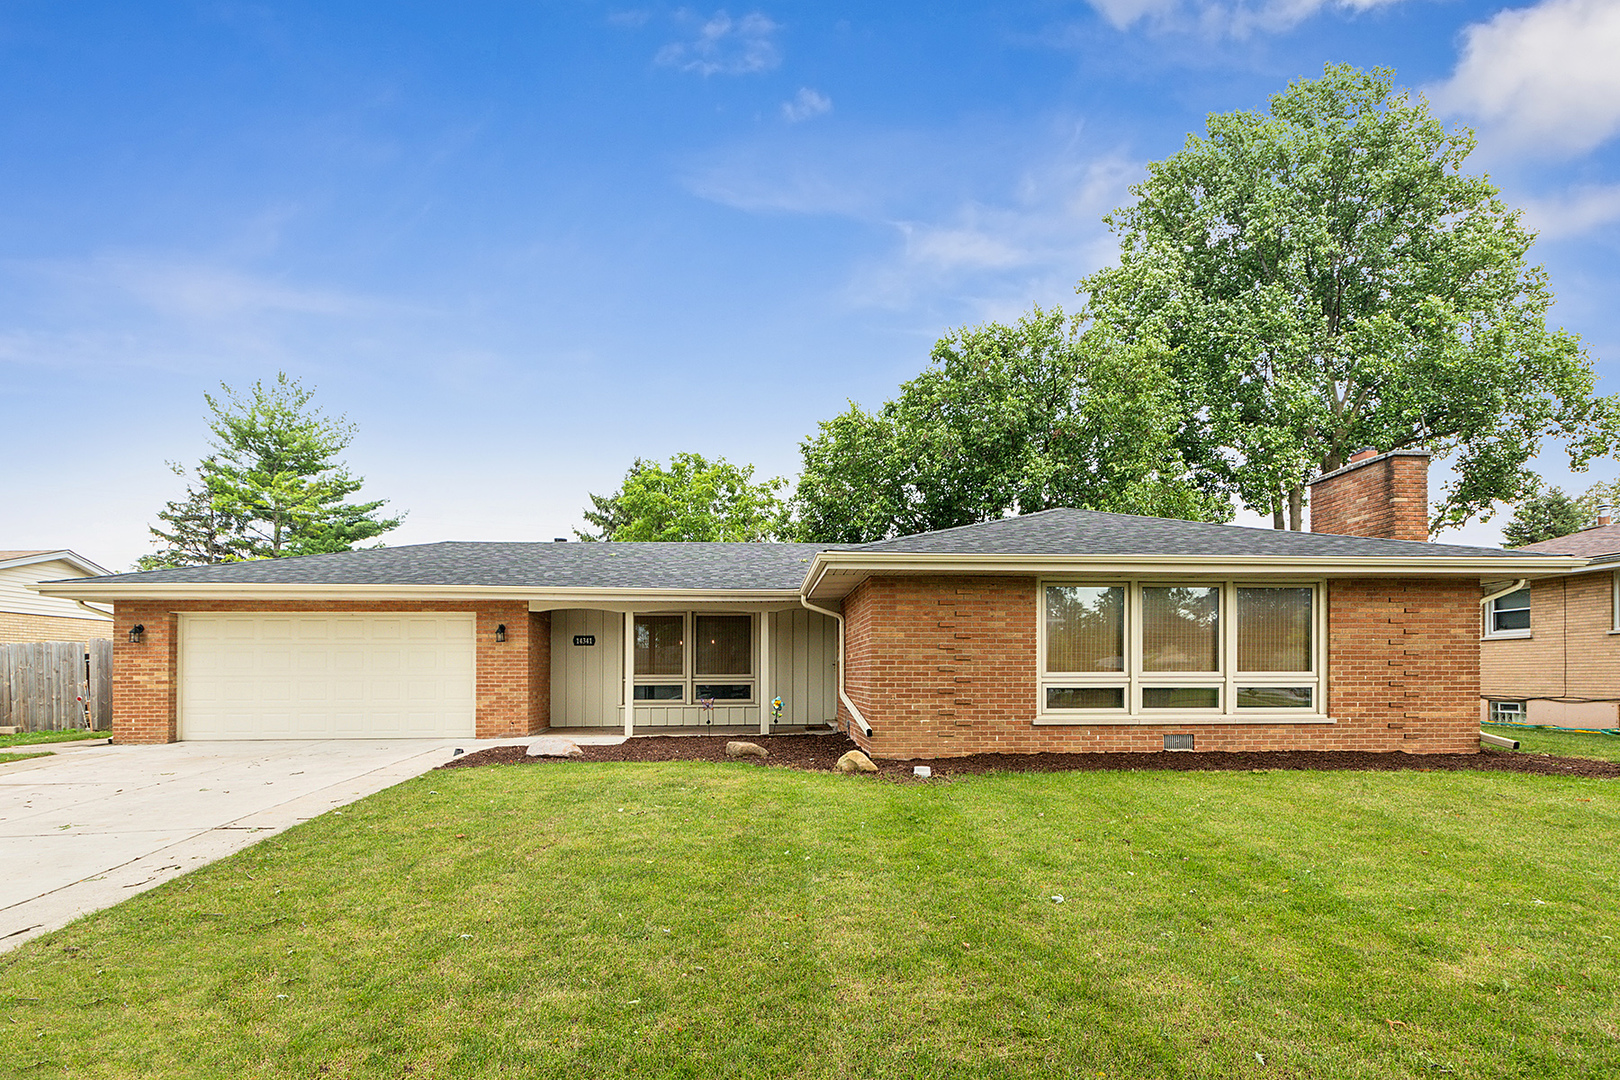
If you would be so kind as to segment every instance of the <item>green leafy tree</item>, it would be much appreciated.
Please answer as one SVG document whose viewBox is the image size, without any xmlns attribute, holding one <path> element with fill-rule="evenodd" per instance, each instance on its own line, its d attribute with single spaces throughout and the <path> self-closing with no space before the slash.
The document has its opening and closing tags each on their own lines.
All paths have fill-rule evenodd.
<svg viewBox="0 0 1620 1080">
<path fill-rule="evenodd" d="M 1584 529 L 1592 517 L 1581 503 L 1556 487 L 1537 491 L 1518 502 L 1511 520 L 1502 528 L 1505 546 L 1517 547 L 1567 535 Z"/>
<path fill-rule="evenodd" d="M 196 483 L 189 487 L 186 499 L 158 513 L 173 531 L 151 530 L 163 551 L 147 558 L 165 566 L 346 551 L 399 526 L 403 517 L 380 517 L 385 500 L 352 503 L 347 501 L 364 483 L 337 458 L 353 441 L 355 427 L 341 418 L 328 418 L 310 404 L 314 394 L 283 373 L 269 386 L 257 381 L 245 396 L 222 384 L 220 397 L 204 394 L 211 413 L 212 453 L 198 465 Z"/>
<path fill-rule="evenodd" d="M 955 331 L 936 343 L 927 370 L 902 386 L 900 396 L 871 414 L 853 404 L 802 444 L 803 467 L 793 500 L 801 538 L 822 542 L 862 542 L 1064 506 L 1161 516 L 1223 521 L 1231 515 L 1228 501 L 1196 482 L 1175 439 L 1183 426 L 1180 396 L 1168 377 L 1158 345 L 1148 341 L 1121 343 L 1057 309 L 1036 309 L 1011 326 L 994 323 Z"/>
<path fill-rule="evenodd" d="M 206 458 L 187 485 L 185 497 L 178 501 L 170 501 L 157 516 L 167 528 L 152 526 L 148 529 L 160 551 L 138 558 L 136 568 L 143 571 L 236 561 L 246 556 L 247 546 L 244 535 L 246 522 L 239 517 L 216 508 L 206 478 L 218 463 Z M 186 471 L 179 463 L 170 462 L 169 467 L 178 476 L 186 477 Z"/>
<path fill-rule="evenodd" d="M 1211 115 L 1206 137 L 1191 136 L 1181 152 L 1149 166 L 1149 178 L 1131 189 L 1135 200 L 1106 219 L 1121 239 L 1120 262 L 1080 282 L 1092 316 L 1124 342 L 1162 345 L 1175 381 L 1193 405 L 1179 442 L 1216 466 L 1220 482 L 1254 511 L 1271 514 L 1278 527 L 1302 528 L 1305 482 L 1344 463 L 1357 448 L 1425 448 L 1449 462 L 1456 478 L 1433 506 L 1433 529 L 1458 525 L 1532 489 L 1528 463 L 1548 437 L 1562 442 L 1575 469 L 1609 449 L 1615 438 L 1617 402 L 1594 396 L 1594 368 L 1578 336 L 1546 324 L 1553 298 L 1545 270 L 1525 261 L 1534 238 L 1488 180 L 1462 171 L 1475 142 L 1471 130 L 1442 126 L 1424 102 L 1394 88 L 1394 72 L 1329 65 L 1321 79 L 1297 81 L 1271 99 L 1269 111 Z"/>
<path fill-rule="evenodd" d="M 591 541 L 711 541 L 751 542 L 788 539 L 791 531 L 787 508 L 778 493 L 786 484 L 780 477 L 753 483 L 753 465 L 735 465 L 722 458 L 711 461 L 696 453 L 678 453 L 667 466 L 638 458 L 627 472 L 621 488 L 610 496 L 589 495 L 594 509 L 583 512 L 587 522 L 596 527 L 596 532 L 575 531 L 579 539 Z"/>
</svg>

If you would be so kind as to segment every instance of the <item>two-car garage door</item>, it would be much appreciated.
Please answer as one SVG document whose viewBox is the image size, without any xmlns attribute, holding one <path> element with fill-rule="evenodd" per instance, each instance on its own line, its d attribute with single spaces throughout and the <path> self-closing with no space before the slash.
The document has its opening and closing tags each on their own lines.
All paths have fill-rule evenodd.
<svg viewBox="0 0 1620 1080">
<path fill-rule="evenodd" d="M 183 614 L 180 618 L 179 738 L 186 739 L 253 739 L 471 737 L 475 727 L 475 668 L 474 623 L 472 614 L 359 614 L 284 613 L 276 614 Z"/>
</svg>

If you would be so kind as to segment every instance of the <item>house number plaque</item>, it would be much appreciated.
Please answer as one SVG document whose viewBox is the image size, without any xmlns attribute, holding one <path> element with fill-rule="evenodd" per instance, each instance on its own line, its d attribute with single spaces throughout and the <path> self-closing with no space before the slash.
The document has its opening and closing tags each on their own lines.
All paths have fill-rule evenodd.
<svg viewBox="0 0 1620 1080">
<path fill-rule="evenodd" d="M 593 646 L 597 643 L 595 635 L 575 635 L 572 643 L 576 646 Z"/>
</svg>

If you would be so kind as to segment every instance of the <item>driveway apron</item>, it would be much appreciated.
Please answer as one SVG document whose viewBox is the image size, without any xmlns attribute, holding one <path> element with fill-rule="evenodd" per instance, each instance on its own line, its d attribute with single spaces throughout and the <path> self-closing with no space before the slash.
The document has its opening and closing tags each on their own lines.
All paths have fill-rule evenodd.
<svg viewBox="0 0 1620 1080">
<path fill-rule="evenodd" d="M 120 901 L 315 816 L 391 786 L 448 760 L 457 746 L 470 752 L 499 743 L 439 740 L 191 742 L 154 746 L 97 746 L 0 767 L 0 952 Z"/>
</svg>

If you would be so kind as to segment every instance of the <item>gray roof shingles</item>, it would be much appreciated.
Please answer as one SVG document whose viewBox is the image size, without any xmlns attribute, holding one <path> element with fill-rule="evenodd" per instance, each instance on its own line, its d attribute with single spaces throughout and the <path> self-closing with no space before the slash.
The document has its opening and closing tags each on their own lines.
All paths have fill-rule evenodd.
<svg viewBox="0 0 1620 1080">
<path fill-rule="evenodd" d="M 539 589 L 600 588 L 666 590 L 797 590 L 815 553 L 826 550 L 879 553 L 903 553 L 1100 556 L 1154 554 L 1299 558 L 1523 556 L 1523 551 L 1305 533 L 1066 509 L 1054 510 L 863 545 L 744 543 L 554 543 L 449 542 L 115 575 L 92 580 L 109 583 L 206 584 L 510 586 Z"/>
<path fill-rule="evenodd" d="M 1514 556 L 1521 553 L 1500 549 L 1289 531 L 1059 508 L 1032 514 L 861 545 L 855 551 L 908 553 L 1039 555 L 1153 555 L 1270 556 L 1282 558 L 1433 557 L 1455 556 L 1468 557 Z"/>
<path fill-rule="evenodd" d="M 564 543 L 445 542 L 432 544 L 381 548 L 322 555 L 221 564 L 108 576 L 98 583 L 203 584 L 512 586 L 539 589 L 599 588 L 685 590 L 797 590 L 814 555 L 829 545 L 748 543 Z"/>
</svg>

